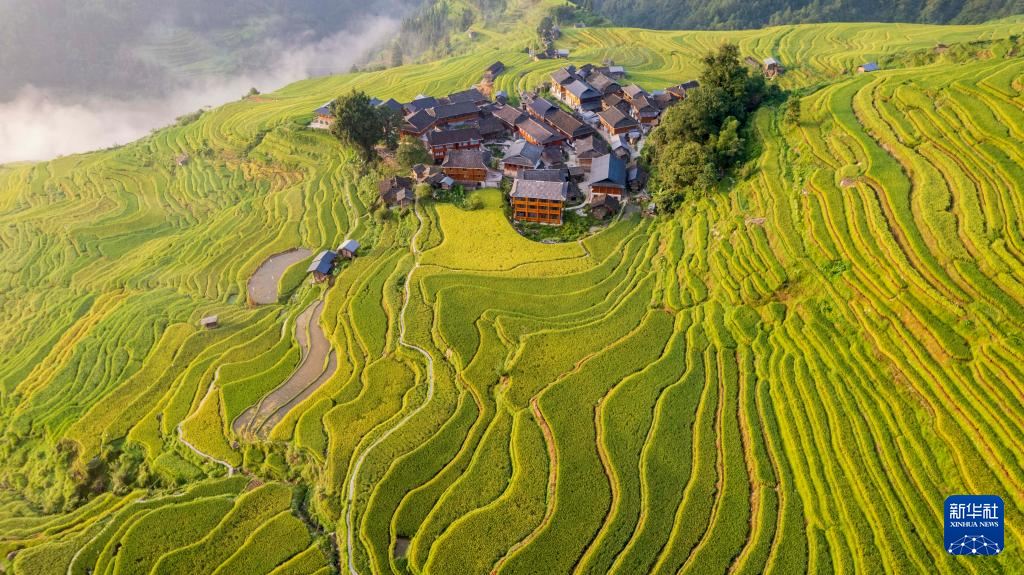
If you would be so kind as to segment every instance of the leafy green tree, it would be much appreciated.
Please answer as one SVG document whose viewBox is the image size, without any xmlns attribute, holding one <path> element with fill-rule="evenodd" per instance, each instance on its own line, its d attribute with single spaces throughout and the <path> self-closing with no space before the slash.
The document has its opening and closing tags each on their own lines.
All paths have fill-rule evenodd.
<svg viewBox="0 0 1024 575">
<path fill-rule="evenodd" d="M 793 95 L 787 102 L 785 117 L 787 122 L 794 125 L 799 125 L 801 118 L 801 103 L 799 98 Z"/>
<path fill-rule="evenodd" d="M 432 155 L 427 150 L 419 139 L 406 136 L 401 138 L 396 151 L 396 160 L 401 168 L 408 171 L 413 166 L 417 164 L 432 164 L 434 160 Z"/>
<path fill-rule="evenodd" d="M 383 139 L 385 131 L 385 125 L 383 117 L 371 103 L 369 97 L 363 92 L 354 90 L 348 94 L 340 97 L 331 103 L 330 109 L 335 119 L 330 132 L 343 142 L 356 148 L 362 155 L 365 160 L 370 160 L 374 151 L 374 146 Z"/>
</svg>

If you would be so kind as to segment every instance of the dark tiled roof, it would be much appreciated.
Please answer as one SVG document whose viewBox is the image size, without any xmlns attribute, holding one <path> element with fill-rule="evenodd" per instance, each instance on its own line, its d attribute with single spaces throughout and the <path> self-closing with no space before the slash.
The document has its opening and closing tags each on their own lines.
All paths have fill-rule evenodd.
<svg viewBox="0 0 1024 575">
<path fill-rule="evenodd" d="M 601 93 L 582 80 L 577 80 L 566 86 L 566 90 L 581 100 L 600 98 Z"/>
<path fill-rule="evenodd" d="M 624 187 L 626 183 L 626 169 L 625 162 L 613 155 L 610 154 L 594 158 L 591 167 L 590 186 L 598 185 Z"/>
<path fill-rule="evenodd" d="M 510 196 L 514 198 L 525 198 L 564 201 L 568 198 L 568 182 L 558 182 L 516 179 L 513 183 Z"/>
<path fill-rule="evenodd" d="M 504 64 L 500 61 L 496 61 L 488 67 L 485 71 L 489 72 L 493 75 L 497 75 L 501 73 L 505 68 Z"/>
<path fill-rule="evenodd" d="M 565 68 L 562 68 L 552 73 L 551 76 L 552 81 L 561 85 L 567 85 L 578 79 L 576 75 Z"/>
<path fill-rule="evenodd" d="M 547 116 L 546 121 L 556 128 L 559 131 L 565 135 L 572 138 L 583 136 L 593 131 L 591 128 L 573 116 L 560 109 Z"/>
<path fill-rule="evenodd" d="M 633 118 L 625 114 L 615 106 L 602 111 L 599 114 L 603 120 L 614 128 L 623 128 L 634 127 L 638 125 L 637 121 Z"/>
<path fill-rule="evenodd" d="M 487 167 L 484 157 L 484 152 L 476 149 L 459 149 L 449 151 L 442 164 L 443 167 L 460 168 L 481 168 L 486 169 Z"/>
<path fill-rule="evenodd" d="M 428 142 L 430 146 L 442 146 L 475 142 L 479 142 L 482 138 L 479 129 L 474 127 L 460 129 L 436 131 L 429 132 L 427 135 Z"/>
<path fill-rule="evenodd" d="M 540 97 L 536 97 L 529 102 L 527 106 L 534 114 L 540 117 L 544 117 L 549 114 L 558 109 L 556 105 L 545 99 Z"/>
<path fill-rule="evenodd" d="M 422 132 L 428 129 L 436 122 L 436 118 L 423 109 L 405 118 L 406 122 L 415 132 Z"/>
<path fill-rule="evenodd" d="M 523 180 L 543 181 L 554 182 L 563 182 L 567 180 L 567 171 L 563 168 L 549 168 L 547 169 L 528 169 L 520 171 L 519 178 Z"/>
<path fill-rule="evenodd" d="M 628 111 L 630 107 L 630 104 L 616 94 L 608 94 L 601 99 L 606 108 L 617 108 L 624 113 Z"/>
<path fill-rule="evenodd" d="M 411 189 L 413 184 L 411 178 L 400 176 L 392 176 L 392 177 L 379 181 L 378 188 L 382 194 L 389 191 L 394 191 L 400 189 Z"/>
<path fill-rule="evenodd" d="M 436 106 L 430 110 L 431 114 L 439 120 L 445 120 L 478 113 L 479 111 L 475 103 L 468 101 L 450 103 Z"/>
<path fill-rule="evenodd" d="M 633 99 L 633 106 L 637 113 L 644 116 L 657 116 L 660 112 L 660 108 L 653 103 L 647 95 L 640 95 Z"/>
<path fill-rule="evenodd" d="M 478 126 L 481 136 L 485 138 L 498 136 L 506 130 L 505 125 L 499 120 L 493 116 L 489 115 L 484 117 L 478 122 Z"/>
<path fill-rule="evenodd" d="M 475 103 L 487 101 L 487 98 L 475 88 L 471 88 L 466 90 L 449 94 L 446 99 L 450 103 L 457 103 L 466 102 Z"/>
<path fill-rule="evenodd" d="M 545 125 L 532 118 L 526 118 L 516 126 L 521 130 L 530 136 L 536 142 L 543 145 L 561 140 L 564 138 Z"/>
<path fill-rule="evenodd" d="M 539 163 L 542 150 L 540 147 L 525 140 L 520 139 L 512 144 L 503 158 L 504 163 L 513 165 L 534 167 Z"/>
<path fill-rule="evenodd" d="M 433 97 L 426 97 L 413 100 L 403 106 L 410 112 L 414 112 L 431 108 L 438 105 L 438 100 Z"/>
<path fill-rule="evenodd" d="M 315 114 L 325 116 L 332 116 L 330 109 L 331 105 L 334 101 L 330 101 L 315 110 Z"/>
<path fill-rule="evenodd" d="M 500 106 L 493 111 L 493 115 L 509 127 L 513 127 L 525 117 L 524 113 L 518 109 L 510 106 Z"/>
<path fill-rule="evenodd" d="M 607 154 L 610 152 L 607 144 L 603 139 L 596 135 L 591 135 L 577 140 L 575 146 L 578 157 L 587 158 L 592 158 Z"/>
<path fill-rule="evenodd" d="M 381 107 L 386 107 L 394 111 L 401 113 L 403 110 L 403 105 L 394 99 L 390 98 L 379 105 Z"/>
<path fill-rule="evenodd" d="M 615 80 L 603 74 L 595 73 L 590 76 L 587 81 L 595 89 L 604 94 L 620 91 L 621 87 Z"/>
<path fill-rule="evenodd" d="M 599 207 L 604 207 L 614 211 L 619 208 L 620 203 L 617 197 L 610 194 L 597 193 L 592 194 L 588 204 L 590 208 Z"/>
<path fill-rule="evenodd" d="M 644 90 L 635 84 L 631 84 L 623 88 L 623 91 L 627 98 L 632 99 L 647 93 Z"/>
</svg>

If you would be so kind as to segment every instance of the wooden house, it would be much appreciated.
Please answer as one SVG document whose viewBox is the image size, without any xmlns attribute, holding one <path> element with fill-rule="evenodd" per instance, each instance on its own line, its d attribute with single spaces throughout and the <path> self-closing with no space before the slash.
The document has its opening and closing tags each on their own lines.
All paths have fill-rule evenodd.
<svg viewBox="0 0 1024 575">
<path fill-rule="evenodd" d="M 340 257 L 347 259 L 354 259 L 361 244 L 356 239 L 346 239 L 339 247 L 337 252 Z"/>
<path fill-rule="evenodd" d="M 568 196 L 568 183 L 564 181 L 560 182 L 516 179 L 513 183 L 510 196 L 514 220 L 522 222 L 534 222 L 552 225 L 561 225 L 564 206 Z"/>
<path fill-rule="evenodd" d="M 594 133 L 593 129 L 572 115 L 566 113 L 563 109 L 558 109 L 546 118 L 546 123 L 568 139 L 573 140 Z"/>
<path fill-rule="evenodd" d="M 309 127 L 315 129 L 329 130 L 334 122 L 334 116 L 330 109 L 331 105 L 333 101 L 326 103 L 314 111 L 314 118 Z"/>
<path fill-rule="evenodd" d="M 592 135 L 576 140 L 575 149 L 578 164 L 582 167 L 589 169 L 594 158 L 608 154 L 610 151 L 607 144 L 604 139 L 596 135 Z"/>
<path fill-rule="evenodd" d="M 595 111 L 601 109 L 601 103 L 602 93 L 595 89 L 587 83 L 578 79 L 565 87 L 561 93 L 563 101 L 575 109 Z"/>
<path fill-rule="evenodd" d="M 496 61 L 487 68 L 485 70 L 483 74 L 483 79 L 488 82 L 493 82 L 496 77 L 502 73 L 505 69 L 505 65 L 500 61 Z"/>
<path fill-rule="evenodd" d="M 413 180 L 407 177 L 397 176 L 393 176 L 379 182 L 378 186 L 380 200 L 387 206 L 392 207 L 396 206 L 401 207 L 405 207 L 413 203 L 414 199 Z"/>
<path fill-rule="evenodd" d="M 540 163 L 542 148 L 521 138 L 509 146 L 501 161 L 503 174 L 509 177 L 517 177 L 521 170 L 536 168 Z"/>
<path fill-rule="evenodd" d="M 400 130 L 401 134 L 416 137 L 421 137 L 427 132 L 436 126 L 436 118 L 426 110 L 421 110 L 407 115 Z"/>
<path fill-rule="evenodd" d="M 634 117 L 644 126 L 651 126 L 656 123 L 661 113 L 661 108 L 654 103 L 651 96 L 645 93 L 637 96 L 632 99 L 631 104 Z"/>
<path fill-rule="evenodd" d="M 454 125 L 475 121 L 480 118 L 480 113 L 477 104 L 467 101 L 461 101 L 459 102 L 439 105 L 427 110 L 435 119 L 434 125 L 439 127 L 443 126 Z"/>
<path fill-rule="evenodd" d="M 588 204 L 588 208 L 592 216 L 600 220 L 603 220 L 610 216 L 615 214 L 620 208 L 620 204 L 618 196 L 604 193 L 592 193 Z"/>
<path fill-rule="evenodd" d="M 602 127 L 611 135 L 625 134 L 640 127 L 637 120 L 621 111 L 618 107 L 611 107 L 598 113 Z"/>
<path fill-rule="evenodd" d="M 468 102 L 474 104 L 479 107 L 487 103 L 488 99 L 477 88 L 469 88 L 469 89 L 449 94 L 444 100 L 449 104 Z"/>
<path fill-rule="evenodd" d="M 440 102 L 435 97 L 427 96 L 421 94 L 408 103 L 404 104 L 404 110 L 407 115 L 413 114 L 420 111 L 424 111 L 439 105 Z"/>
<path fill-rule="evenodd" d="M 509 130 L 515 131 L 518 123 L 524 119 L 527 116 L 520 110 L 511 106 L 503 105 L 502 106 L 498 106 L 493 110 L 492 115 L 496 118 Z"/>
<path fill-rule="evenodd" d="M 477 149 L 481 146 L 483 139 L 477 126 L 464 128 L 427 132 L 427 144 L 435 161 L 442 161 L 450 150 L 461 149 Z"/>
<path fill-rule="evenodd" d="M 325 250 L 316 256 L 307 269 L 307 273 L 311 273 L 315 282 L 319 283 L 329 279 L 334 269 L 337 253 L 330 250 Z"/>
<path fill-rule="evenodd" d="M 458 149 L 449 151 L 442 164 L 443 173 L 462 185 L 475 188 L 480 186 L 487 178 L 487 155 L 481 149 Z"/>
<path fill-rule="evenodd" d="M 217 315 L 213 315 L 202 318 L 199 322 L 200 327 L 207 330 L 212 329 L 219 327 L 219 319 Z"/>
<path fill-rule="evenodd" d="M 517 124 L 517 129 L 520 135 L 529 142 L 542 147 L 555 146 L 562 144 L 566 139 L 563 135 L 559 134 L 546 124 L 531 117 L 523 120 Z"/>
<path fill-rule="evenodd" d="M 763 67 L 763 72 L 766 78 L 772 79 L 781 73 L 781 65 L 777 59 L 773 57 L 769 57 L 764 60 Z"/>
<path fill-rule="evenodd" d="M 527 113 L 535 118 L 542 120 L 560 108 L 546 99 L 541 97 L 532 97 L 526 104 Z"/>
<path fill-rule="evenodd" d="M 592 87 L 603 95 L 615 94 L 622 91 L 621 85 L 614 79 L 603 73 L 596 72 L 586 79 L 587 81 Z"/>
<path fill-rule="evenodd" d="M 626 178 L 627 174 L 625 162 L 614 154 L 608 154 L 594 159 L 591 164 L 589 186 L 592 194 L 601 193 L 619 196 L 624 193 L 626 186 Z"/>
</svg>

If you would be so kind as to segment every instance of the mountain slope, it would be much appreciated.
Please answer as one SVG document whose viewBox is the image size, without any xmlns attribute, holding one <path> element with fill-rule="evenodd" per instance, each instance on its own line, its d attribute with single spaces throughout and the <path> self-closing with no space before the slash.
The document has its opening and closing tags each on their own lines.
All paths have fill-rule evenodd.
<svg viewBox="0 0 1024 575">
<path fill-rule="evenodd" d="M 560 40 L 578 64 L 613 59 L 650 90 L 695 77 L 700 55 L 727 39 L 755 58 L 776 55 L 787 69 L 779 83 L 802 94 L 803 118 L 794 126 L 776 109 L 761 109 L 753 121 L 757 154 L 730 189 L 658 219 L 624 218 L 579 244 L 528 243 L 505 223 L 498 192 L 481 191 L 478 211 L 425 200 L 413 211 L 385 216 L 372 209 L 378 176 L 330 136 L 303 128 L 317 105 L 352 88 L 402 100 L 466 88 L 497 58 L 508 66 L 495 87 L 511 91 L 541 84 L 562 61 L 531 61 L 520 46 L 533 30 L 481 31 L 473 51 L 441 62 L 313 79 L 223 106 L 122 148 L 0 169 L 0 452 L 0 554 L 14 573 L 140 572 L 139 565 L 227 572 L 330 573 L 333 565 L 358 573 L 613 572 L 795 572 L 814 571 L 961 572 L 963 564 L 946 554 L 936 520 L 949 493 L 993 493 L 1003 496 L 1010 525 L 1019 524 L 1024 340 L 1024 239 L 1020 232 L 1024 145 L 1024 60 L 1011 37 L 1024 31 L 1024 20 L 970 26 L 826 24 L 725 33 L 573 28 Z M 298 247 L 326 249 L 351 236 L 365 246 L 329 287 L 302 283 L 305 260 L 289 266 L 275 283 L 289 296 L 266 306 L 246 306 L 248 282 L 268 257 Z M 260 438 L 234 424 L 293 373 L 312 331 L 321 330 L 335 352 L 328 378 Z M 1024 570 L 1020 554 L 1007 553 L 977 567 L 985 573 Z M 888 63 L 875 75 L 845 73 L 872 58 Z M 199 534 L 173 532 L 181 517 L 193 518 Z M 197 321 L 218 314 L 220 328 L 202 331 Z M 229 467 L 255 479 L 217 480 Z M 1007 546 L 1024 545 L 1021 531 L 1009 528 Z M 153 525 L 168 525 L 169 537 L 153 536 Z M 304 314 L 322 299 L 318 321 Z"/>
<path fill-rule="evenodd" d="M 1017 14 L 1024 13 L 1024 3 L 1019 0 L 910 0 L 890 1 L 868 0 L 753 0 L 717 0 L 710 2 L 687 0 L 579 0 L 576 4 L 608 17 L 619 25 L 663 29 L 741 29 L 800 22 L 858 22 L 976 23 Z"/>
</svg>

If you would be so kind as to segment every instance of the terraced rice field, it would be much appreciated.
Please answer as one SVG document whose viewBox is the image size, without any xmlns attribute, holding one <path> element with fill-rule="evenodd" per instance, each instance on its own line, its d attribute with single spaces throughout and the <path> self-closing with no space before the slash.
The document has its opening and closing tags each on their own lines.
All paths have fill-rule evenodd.
<svg viewBox="0 0 1024 575">
<path fill-rule="evenodd" d="M 398 98 L 463 88 L 497 57 L 509 66 L 498 87 L 528 86 L 560 63 L 532 62 L 497 35 L 473 54 L 436 64 L 305 81 L 255 101 L 237 101 L 123 148 L 36 164 L 0 167 L 0 384 L 4 432 L 0 450 L 0 554 L 14 573 L 565 573 L 1022 572 L 1021 546 L 1024 326 L 1024 57 L 994 54 L 961 64 L 887 70 L 857 77 L 839 71 L 886 53 L 1024 32 L 1024 21 L 1017 19 L 979 26 L 820 25 L 723 34 L 572 29 L 565 40 L 580 63 L 612 57 L 649 88 L 694 76 L 696 54 L 726 38 L 757 57 L 775 53 L 790 69 L 782 83 L 806 90 L 799 125 L 783 123 L 781 110 L 761 109 L 753 126 L 760 153 L 733 190 L 687 206 L 673 217 L 624 219 L 578 243 L 553 246 L 528 243 L 504 224 L 497 191 L 480 191 L 484 207 L 474 212 L 428 202 L 384 220 L 370 216 L 376 180 L 330 137 L 300 127 L 326 98 L 355 86 Z M 72 460 L 86 462 L 112 446 L 138 446 L 163 489 L 101 493 L 76 508 L 36 499 L 68 444 Z M 981 562 L 949 557 L 941 545 L 942 500 L 957 493 L 996 493 L 1006 501 L 1007 553 Z M 303 283 L 301 262 L 282 271 L 273 303 L 247 306 L 247 282 L 269 256 L 297 247 L 326 248 L 354 236 L 366 247 L 328 286 Z M 318 360 L 315 386 L 287 386 L 319 330 L 332 351 Z M 195 324 L 206 314 L 219 314 L 222 327 L 205 332 Z M 184 168 L 172 163 L 184 151 L 193 158 Z"/>
</svg>

